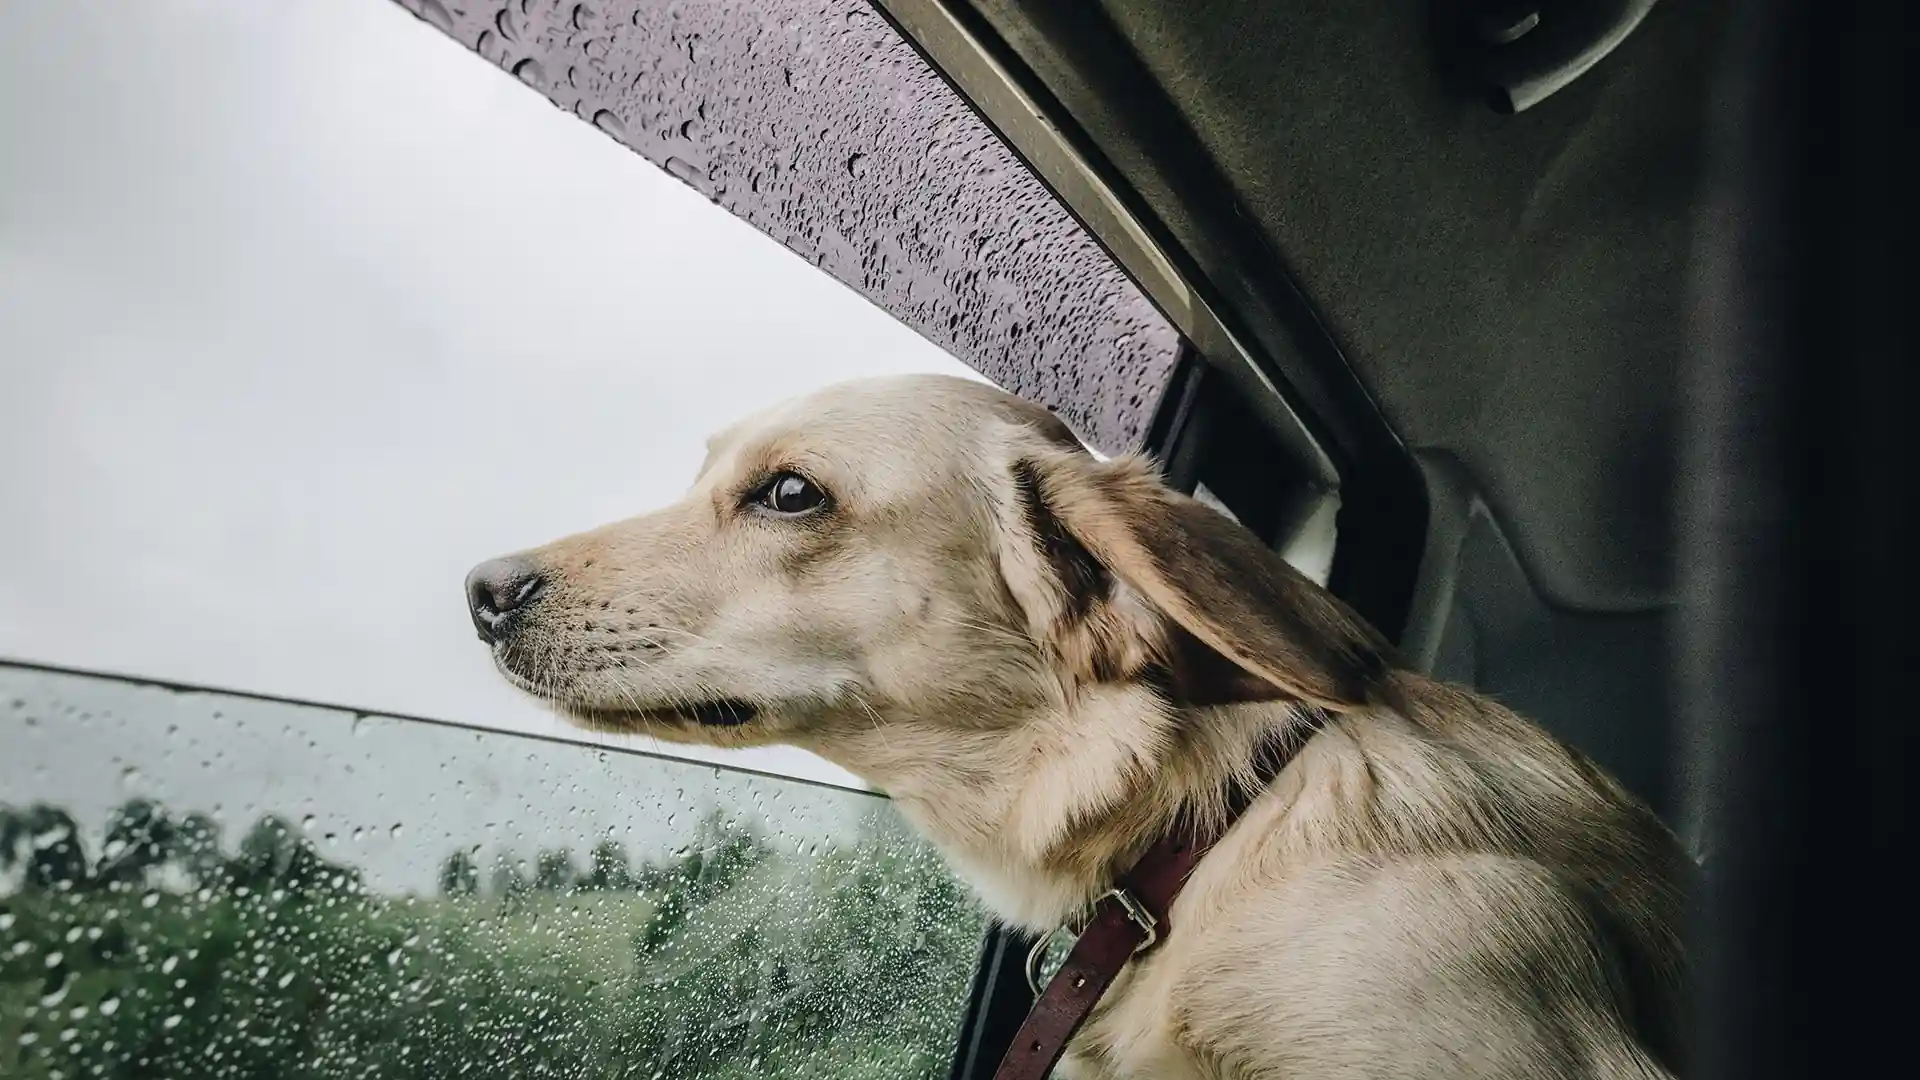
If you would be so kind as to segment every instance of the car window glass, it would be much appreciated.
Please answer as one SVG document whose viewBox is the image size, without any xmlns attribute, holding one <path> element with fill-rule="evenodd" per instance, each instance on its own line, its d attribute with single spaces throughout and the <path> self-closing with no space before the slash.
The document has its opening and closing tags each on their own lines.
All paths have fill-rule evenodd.
<svg viewBox="0 0 1920 1080">
<path fill-rule="evenodd" d="M 338 710 L 0 666 L 0 1075 L 15 1077 L 652 1077 L 902 1079 L 945 1076 L 982 918 L 940 861 L 873 795 L 567 743 Z"/>
<path fill-rule="evenodd" d="M 862 294 L 1011 391 L 1054 407 L 1092 443 L 1109 452 L 1135 448 L 1173 371 L 1179 338 L 1171 326 L 982 120 L 866 0 L 685 0 L 669 3 L 624 0 L 399 0 L 400 4 L 576 116 L 587 120 Z"/>
</svg>

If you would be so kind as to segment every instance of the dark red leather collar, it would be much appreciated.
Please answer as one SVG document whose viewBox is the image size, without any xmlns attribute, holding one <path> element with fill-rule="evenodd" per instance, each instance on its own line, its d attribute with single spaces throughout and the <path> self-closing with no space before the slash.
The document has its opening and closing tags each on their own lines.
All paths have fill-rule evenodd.
<svg viewBox="0 0 1920 1080">
<path fill-rule="evenodd" d="M 1154 947 L 1172 931 L 1167 914 L 1194 869 L 1256 797 L 1329 719 L 1323 710 L 1308 707 L 1300 712 L 1304 722 L 1268 741 L 1256 765 L 1257 786 L 1238 792 L 1227 820 L 1214 833 L 1203 835 L 1193 827 L 1178 827 L 1155 843 L 1096 903 L 1091 917 L 1063 964 L 1040 994 L 992 1080 L 1045 1080 L 1071 1040 L 1131 958 Z"/>
</svg>

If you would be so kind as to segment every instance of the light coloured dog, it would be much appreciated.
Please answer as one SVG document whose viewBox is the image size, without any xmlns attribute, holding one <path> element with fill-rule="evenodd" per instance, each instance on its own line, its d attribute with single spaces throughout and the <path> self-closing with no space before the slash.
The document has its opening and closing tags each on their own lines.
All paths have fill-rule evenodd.
<svg viewBox="0 0 1920 1080">
<path fill-rule="evenodd" d="M 1657 817 L 1593 764 L 1494 702 L 1400 668 L 1372 628 L 1223 515 L 1164 486 L 1144 459 L 1097 460 L 1048 412 L 983 384 L 927 375 L 847 382 L 765 412 L 716 435 L 689 495 L 670 507 L 478 567 L 468 583 L 475 620 L 506 677 L 583 725 L 721 747 L 785 743 L 813 751 L 882 787 L 1000 917 L 1039 932 L 1071 919 L 1183 814 L 1221 817 L 1265 740 L 1301 723 L 1300 703 L 1331 716 L 1206 857 L 1171 911 L 1171 937 L 1128 967 L 1072 1045 L 1063 1074 L 1105 1078 L 1654 1077 L 1677 1072 L 1684 968 L 1678 934 L 1685 856 Z"/>
</svg>

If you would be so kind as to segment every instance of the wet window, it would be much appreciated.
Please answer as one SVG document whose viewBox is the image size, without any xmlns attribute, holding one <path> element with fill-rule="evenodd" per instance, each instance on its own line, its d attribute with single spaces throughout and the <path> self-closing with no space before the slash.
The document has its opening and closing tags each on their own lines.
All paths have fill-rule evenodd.
<svg viewBox="0 0 1920 1080">
<path fill-rule="evenodd" d="M 23 1077 L 583 1077 L 898 1079 L 945 1076 L 982 921 L 961 887 L 879 798 L 853 791 L 496 732 L 20 668 L 0 672 L 0 1075 Z"/>
<path fill-rule="evenodd" d="M 431 24 L 866 296 L 934 342 L 1011 390 L 1055 407 L 1091 442 L 1109 452 L 1135 448 L 1173 368 L 1178 335 L 1123 273 L 957 94 L 865 0 L 397 0 Z"/>
</svg>

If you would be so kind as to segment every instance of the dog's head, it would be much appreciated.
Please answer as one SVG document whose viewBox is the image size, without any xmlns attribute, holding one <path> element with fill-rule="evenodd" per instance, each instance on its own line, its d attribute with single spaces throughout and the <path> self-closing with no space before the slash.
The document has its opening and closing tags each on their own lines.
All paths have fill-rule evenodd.
<svg viewBox="0 0 1920 1080">
<path fill-rule="evenodd" d="M 1364 623 L 1223 515 L 1164 487 L 1142 459 L 1096 460 L 1051 413 L 978 382 L 921 375 L 843 383 L 748 419 L 714 437 L 690 493 L 672 506 L 477 567 L 467 581 L 472 618 L 506 677 L 586 726 L 724 746 L 789 742 L 829 752 L 836 733 L 872 732 L 906 716 L 974 730 L 1012 722 L 1029 707 L 1064 700 L 1097 683 L 1147 682 L 1173 700 L 1201 704 L 1288 698 L 1339 710 L 1362 704 L 1381 665 L 1384 645 Z"/>
</svg>

